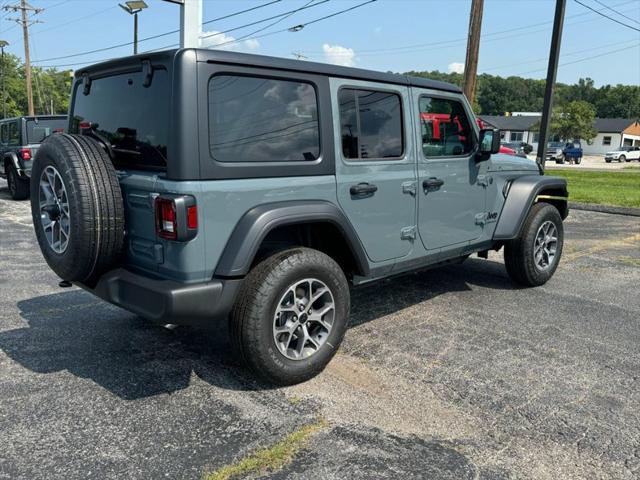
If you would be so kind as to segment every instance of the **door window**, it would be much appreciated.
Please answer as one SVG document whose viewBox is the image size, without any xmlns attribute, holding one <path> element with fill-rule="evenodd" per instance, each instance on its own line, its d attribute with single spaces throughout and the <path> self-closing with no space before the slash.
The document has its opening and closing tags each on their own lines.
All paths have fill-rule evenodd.
<svg viewBox="0 0 640 480">
<path fill-rule="evenodd" d="M 339 93 L 342 150 L 345 158 L 352 160 L 381 160 L 398 159 L 404 156 L 404 140 L 401 99 L 397 93 L 380 91 L 343 88 Z"/>
<path fill-rule="evenodd" d="M 426 158 L 458 156 L 468 156 L 473 148 L 473 131 L 463 105 L 458 101 L 449 99 L 421 96 L 419 100 L 419 111 L 423 152 Z"/>
</svg>

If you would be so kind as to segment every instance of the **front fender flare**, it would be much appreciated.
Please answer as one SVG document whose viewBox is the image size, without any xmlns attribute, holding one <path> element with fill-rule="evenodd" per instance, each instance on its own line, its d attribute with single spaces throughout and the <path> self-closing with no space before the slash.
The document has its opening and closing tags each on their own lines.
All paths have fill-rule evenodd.
<svg viewBox="0 0 640 480">
<path fill-rule="evenodd" d="M 525 220 L 538 195 L 545 190 L 561 191 L 564 194 L 560 197 L 568 198 L 567 187 L 567 183 L 564 178 L 548 176 L 528 175 L 514 179 L 511 184 L 493 236 L 494 240 L 510 240 L 518 237 Z"/>
<path fill-rule="evenodd" d="M 249 271 L 256 254 L 262 242 L 269 232 L 280 226 L 309 223 L 327 222 L 337 227 L 345 239 L 354 257 L 359 274 L 365 276 L 369 274 L 370 269 L 364 249 L 353 227 L 341 210 L 330 202 L 318 200 L 319 201 L 303 201 L 277 202 L 256 206 L 245 213 L 236 226 L 225 247 L 214 273 L 215 277 L 237 277 L 246 275 Z"/>
</svg>

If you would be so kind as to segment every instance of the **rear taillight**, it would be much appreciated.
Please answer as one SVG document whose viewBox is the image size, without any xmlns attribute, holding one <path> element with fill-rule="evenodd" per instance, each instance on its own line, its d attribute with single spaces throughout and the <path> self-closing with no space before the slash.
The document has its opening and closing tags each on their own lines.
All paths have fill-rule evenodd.
<svg viewBox="0 0 640 480">
<path fill-rule="evenodd" d="M 170 240 L 177 240 L 177 229 L 178 231 L 175 203 L 172 199 L 157 197 L 156 200 L 156 227 L 158 236 Z"/>
<path fill-rule="evenodd" d="M 31 149 L 20 149 L 19 152 L 21 159 L 25 161 L 28 161 L 32 159 L 32 154 Z"/>
<path fill-rule="evenodd" d="M 198 215 L 196 203 L 194 197 L 187 195 L 178 196 L 168 195 L 162 195 L 155 198 L 156 231 L 158 236 L 163 239 L 177 241 L 187 241 L 192 239 L 196 236 L 198 227 Z"/>
</svg>

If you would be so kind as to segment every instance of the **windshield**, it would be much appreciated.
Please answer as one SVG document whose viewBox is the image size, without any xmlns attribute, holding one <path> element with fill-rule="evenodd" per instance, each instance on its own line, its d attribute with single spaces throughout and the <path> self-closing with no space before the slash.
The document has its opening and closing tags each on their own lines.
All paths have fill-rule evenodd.
<svg viewBox="0 0 640 480">
<path fill-rule="evenodd" d="M 549 148 L 562 148 L 566 145 L 562 142 L 550 142 L 548 145 Z"/>
<path fill-rule="evenodd" d="M 81 82 L 77 84 L 72 115 L 72 133 L 92 133 L 111 145 L 114 167 L 122 169 L 166 170 L 167 144 L 169 129 L 170 95 L 168 73 L 165 69 L 154 70 L 151 84 L 145 88 L 143 84 L 145 77 L 142 72 L 126 73 L 92 80 L 89 95 L 84 95 Z"/>
<path fill-rule="evenodd" d="M 63 132 L 67 126 L 67 122 L 66 118 L 52 119 L 34 119 L 30 119 L 26 121 L 26 144 L 40 144 L 45 138 L 54 133 Z"/>
</svg>

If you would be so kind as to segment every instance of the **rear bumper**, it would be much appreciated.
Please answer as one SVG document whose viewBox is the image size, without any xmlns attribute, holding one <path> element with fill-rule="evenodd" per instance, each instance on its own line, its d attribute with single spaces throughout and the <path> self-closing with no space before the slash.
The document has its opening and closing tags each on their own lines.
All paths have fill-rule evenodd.
<svg viewBox="0 0 640 480">
<path fill-rule="evenodd" d="M 105 300 L 154 322 L 165 324 L 194 325 L 206 325 L 226 319 L 231 310 L 242 279 L 214 279 L 205 283 L 187 284 L 166 280 L 155 279 L 123 269 L 117 269 L 104 274 L 93 289 L 83 284 L 77 285 Z"/>
</svg>

